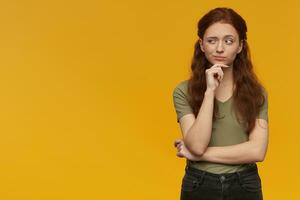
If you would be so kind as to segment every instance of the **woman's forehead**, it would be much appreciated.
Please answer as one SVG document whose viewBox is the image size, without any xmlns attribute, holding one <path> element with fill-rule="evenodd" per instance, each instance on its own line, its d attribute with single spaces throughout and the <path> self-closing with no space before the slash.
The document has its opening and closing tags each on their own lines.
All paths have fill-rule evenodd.
<svg viewBox="0 0 300 200">
<path fill-rule="evenodd" d="M 236 30 L 231 24 L 225 23 L 220 23 L 218 22 L 213 24 L 207 28 L 204 35 L 205 35 L 205 37 L 219 38 L 232 37 L 237 37 L 238 34 Z"/>
</svg>

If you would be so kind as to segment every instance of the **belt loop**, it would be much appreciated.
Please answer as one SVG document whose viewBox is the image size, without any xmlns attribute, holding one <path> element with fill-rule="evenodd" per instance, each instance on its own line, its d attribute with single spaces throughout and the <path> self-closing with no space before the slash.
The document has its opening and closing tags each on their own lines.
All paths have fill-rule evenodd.
<svg viewBox="0 0 300 200">
<path fill-rule="evenodd" d="M 238 180 L 241 185 L 242 182 L 241 177 L 241 173 L 240 172 L 236 172 L 237 176 L 238 176 Z"/>
<path fill-rule="evenodd" d="M 202 171 L 201 176 L 199 181 L 201 182 L 199 183 L 202 183 L 204 179 L 204 177 L 206 173 L 206 171 Z"/>
</svg>

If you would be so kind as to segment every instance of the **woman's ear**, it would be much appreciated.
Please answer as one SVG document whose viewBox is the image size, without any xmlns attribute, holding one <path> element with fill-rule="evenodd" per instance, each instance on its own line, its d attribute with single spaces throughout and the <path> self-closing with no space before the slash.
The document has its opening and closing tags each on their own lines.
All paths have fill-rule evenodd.
<svg viewBox="0 0 300 200">
<path fill-rule="evenodd" d="M 237 55 L 238 54 L 242 51 L 243 47 L 244 40 L 241 40 L 238 51 Z"/>
<path fill-rule="evenodd" d="M 199 42 L 201 51 L 204 52 L 203 44 L 203 40 L 200 38 L 199 37 Z"/>
</svg>

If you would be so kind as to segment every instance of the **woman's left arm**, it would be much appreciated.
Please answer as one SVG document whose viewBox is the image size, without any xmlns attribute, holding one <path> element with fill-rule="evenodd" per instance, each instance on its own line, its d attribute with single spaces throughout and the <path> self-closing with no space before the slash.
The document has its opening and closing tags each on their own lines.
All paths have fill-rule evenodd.
<svg viewBox="0 0 300 200">
<path fill-rule="evenodd" d="M 249 135 L 249 141 L 242 143 L 234 145 L 227 146 L 213 147 L 208 147 L 204 153 L 201 157 L 194 156 L 192 160 L 197 160 L 228 164 L 240 164 L 245 163 L 262 162 L 264 159 L 267 151 L 268 141 L 268 124 L 266 120 L 262 119 L 256 119 L 255 127 L 254 128 Z M 180 149 L 176 156 L 183 157 L 187 157 L 184 155 L 180 156 Z"/>
</svg>

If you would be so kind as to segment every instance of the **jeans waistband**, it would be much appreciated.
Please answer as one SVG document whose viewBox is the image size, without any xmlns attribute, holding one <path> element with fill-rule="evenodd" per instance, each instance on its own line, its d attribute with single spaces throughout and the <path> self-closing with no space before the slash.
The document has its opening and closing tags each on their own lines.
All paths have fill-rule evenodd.
<svg viewBox="0 0 300 200">
<path fill-rule="evenodd" d="M 256 164 L 252 165 L 250 165 L 249 168 L 245 169 L 246 170 L 230 173 L 225 173 L 217 174 L 209 172 L 195 168 L 194 168 L 190 166 L 186 165 L 185 170 L 187 174 L 192 174 L 199 177 L 208 176 L 212 178 L 220 179 L 220 177 L 228 179 L 237 178 L 237 177 L 240 178 L 248 174 L 257 173 L 258 173 L 258 169 Z"/>
</svg>

